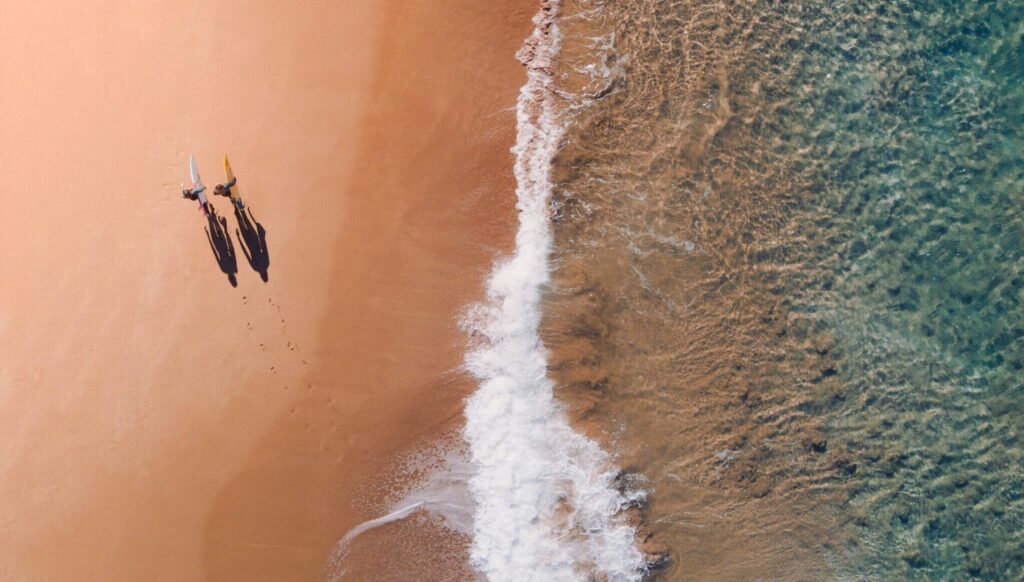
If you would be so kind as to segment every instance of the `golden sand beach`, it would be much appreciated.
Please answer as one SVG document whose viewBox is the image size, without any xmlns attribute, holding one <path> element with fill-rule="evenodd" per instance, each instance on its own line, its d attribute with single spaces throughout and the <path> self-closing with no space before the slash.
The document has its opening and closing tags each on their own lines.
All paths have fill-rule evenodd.
<svg viewBox="0 0 1024 582">
<path fill-rule="evenodd" d="M 482 281 L 497 253 L 509 250 L 514 222 L 510 147 L 514 129 L 513 105 L 524 76 L 513 55 L 530 29 L 534 0 L 478 1 L 278 2 L 4 2 L 0 10 L 0 161 L 6 172 L 0 196 L 0 415 L 0 578 L 10 580 L 309 580 L 321 578 L 330 549 L 349 528 L 372 516 L 386 490 L 376 485 L 395 456 L 453 429 L 471 384 L 458 371 L 463 351 L 458 312 L 482 294 Z M 227 223 L 237 254 L 237 287 L 232 287 L 211 254 L 200 212 L 178 196 L 193 152 L 208 188 L 222 180 L 221 156 L 228 153 L 253 216 L 265 228 L 270 261 L 266 284 L 245 262 L 226 199 L 212 201 Z"/>
</svg>

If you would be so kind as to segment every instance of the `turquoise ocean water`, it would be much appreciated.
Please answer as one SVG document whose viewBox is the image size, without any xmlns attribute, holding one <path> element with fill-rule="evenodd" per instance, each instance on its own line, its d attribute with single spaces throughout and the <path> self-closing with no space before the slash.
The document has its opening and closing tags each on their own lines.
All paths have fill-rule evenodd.
<svg viewBox="0 0 1024 582">
<path fill-rule="evenodd" d="M 621 461 L 649 477 L 655 535 L 674 550 L 667 579 L 758 579 L 760 574 L 792 579 L 1008 580 L 1024 578 L 1024 19 L 1024 1 L 937 1 L 736 2 L 630 0 L 619 2 L 580 2 L 575 8 L 593 32 L 567 36 L 579 48 L 564 67 L 577 73 L 588 57 L 610 72 L 572 128 L 560 161 L 556 224 L 560 293 L 553 294 L 549 336 L 561 371 L 566 395 L 596 403 L 592 413 L 621 452 Z M 581 380 L 581 368 L 602 370 Z"/>
</svg>

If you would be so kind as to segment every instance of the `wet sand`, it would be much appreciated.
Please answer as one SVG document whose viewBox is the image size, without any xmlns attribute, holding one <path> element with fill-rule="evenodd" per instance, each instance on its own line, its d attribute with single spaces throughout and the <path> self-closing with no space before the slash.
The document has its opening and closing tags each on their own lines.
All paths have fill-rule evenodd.
<svg viewBox="0 0 1024 582">
<path fill-rule="evenodd" d="M 48 1 L 4 7 L 0 31 L 0 159 L 7 173 L 0 205 L 0 339 L 6 353 L 0 373 L 3 455 L 0 459 L 0 578 L 43 580 L 303 580 L 320 578 L 333 544 L 351 527 L 379 512 L 391 459 L 454 428 L 470 385 L 456 370 L 462 358 L 462 335 L 455 325 L 460 308 L 479 297 L 494 255 L 510 248 L 514 222 L 510 146 L 515 125 L 510 109 L 524 76 L 513 56 L 529 29 L 534 1 L 474 2 L 313 2 L 297 10 L 268 3 L 92 3 L 89 8 Z M 207 186 L 222 180 L 220 156 L 227 151 L 254 216 L 266 229 L 270 260 L 267 284 L 248 267 L 235 238 L 238 287 L 232 287 L 210 253 L 200 213 L 177 195 L 189 152 L 195 152 Z M 213 201 L 234 232 L 229 203 Z M 399 560 L 402 556 L 371 554 L 368 559 Z"/>
</svg>

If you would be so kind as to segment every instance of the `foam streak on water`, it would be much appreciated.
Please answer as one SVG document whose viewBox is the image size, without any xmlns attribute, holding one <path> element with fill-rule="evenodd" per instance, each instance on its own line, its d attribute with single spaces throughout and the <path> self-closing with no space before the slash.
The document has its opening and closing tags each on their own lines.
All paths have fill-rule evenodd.
<svg viewBox="0 0 1024 582">
<path fill-rule="evenodd" d="M 559 103 L 553 91 L 550 67 L 558 53 L 557 0 L 546 1 L 534 20 L 536 27 L 518 56 L 528 69 L 528 80 L 518 98 L 515 172 L 520 223 L 513 257 L 498 264 L 488 282 L 488 302 L 471 309 L 465 324 L 479 343 L 467 356 L 467 367 L 481 383 L 467 403 L 465 435 L 476 471 L 469 481 L 475 509 L 471 555 L 474 566 L 491 580 L 581 580 L 596 574 L 612 580 L 636 580 L 642 575 L 643 559 L 634 542 L 634 530 L 623 521 L 620 510 L 631 501 L 612 486 L 616 471 L 598 444 L 573 431 L 553 395 L 553 384 L 547 375 L 546 353 L 538 334 L 543 289 L 549 282 L 549 257 L 553 243 L 550 222 L 551 164 L 565 129 Z"/>
</svg>

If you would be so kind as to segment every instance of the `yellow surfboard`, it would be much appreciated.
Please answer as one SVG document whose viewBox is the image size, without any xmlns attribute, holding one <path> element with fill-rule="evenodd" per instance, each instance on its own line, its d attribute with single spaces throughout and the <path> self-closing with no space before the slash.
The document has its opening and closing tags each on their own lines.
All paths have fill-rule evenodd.
<svg viewBox="0 0 1024 582">
<path fill-rule="evenodd" d="M 240 208 L 244 207 L 237 182 L 229 187 L 230 198 L 234 204 Z M 224 158 L 224 168 L 227 184 L 230 184 L 236 180 L 229 162 L 228 156 L 225 153 Z"/>
</svg>

